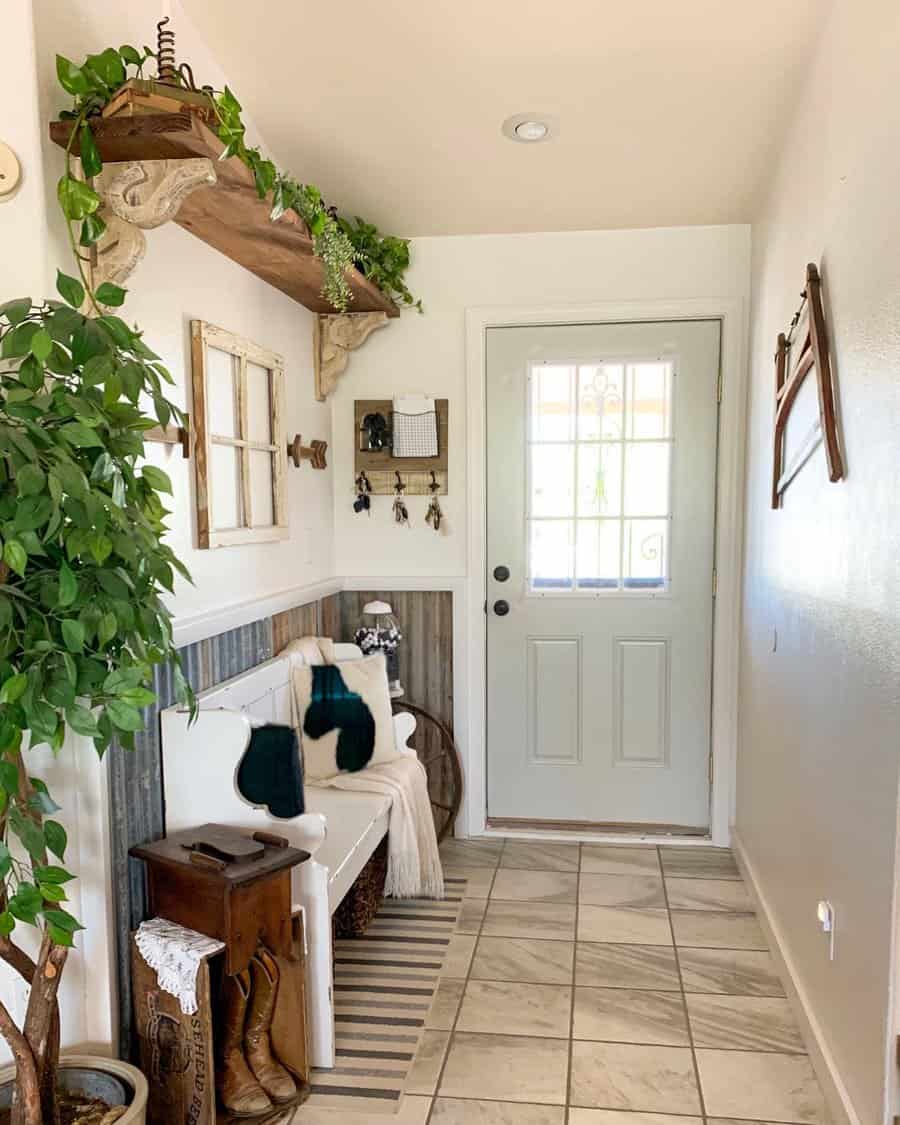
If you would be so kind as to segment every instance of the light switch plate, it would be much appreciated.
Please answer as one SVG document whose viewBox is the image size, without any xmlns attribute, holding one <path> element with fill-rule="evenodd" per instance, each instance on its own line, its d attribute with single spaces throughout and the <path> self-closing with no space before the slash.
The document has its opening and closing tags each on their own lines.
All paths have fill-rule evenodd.
<svg viewBox="0 0 900 1125">
<path fill-rule="evenodd" d="M 21 167 L 18 159 L 12 149 L 0 140 L 0 198 L 10 195 L 17 188 L 21 175 Z"/>
</svg>

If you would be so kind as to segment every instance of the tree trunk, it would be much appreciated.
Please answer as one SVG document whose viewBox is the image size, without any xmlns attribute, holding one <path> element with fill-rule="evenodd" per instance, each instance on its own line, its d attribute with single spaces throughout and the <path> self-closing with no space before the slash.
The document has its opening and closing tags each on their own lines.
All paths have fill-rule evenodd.
<svg viewBox="0 0 900 1125">
<path fill-rule="evenodd" d="M 56 1072 L 58 1060 L 58 1020 L 53 1020 L 57 1009 L 57 995 L 63 968 L 68 955 L 67 947 L 54 944 L 46 932 L 43 939 L 35 973 L 23 1028 L 24 1034 L 35 1060 L 43 1110 L 43 1125 L 58 1125 L 58 1111 L 56 1091 Z"/>
<path fill-rule="evenodd" d="M 41 1102 L 41 1094 L 34 1056 L 24 1035 L 16 1026 L 4 1004 L 0 1003 L 0 1032 L 12 1051 L 16 1066 L 16 1081 L 11 1121 L 11 1125 L 44 1125 Z"/>
</svg>

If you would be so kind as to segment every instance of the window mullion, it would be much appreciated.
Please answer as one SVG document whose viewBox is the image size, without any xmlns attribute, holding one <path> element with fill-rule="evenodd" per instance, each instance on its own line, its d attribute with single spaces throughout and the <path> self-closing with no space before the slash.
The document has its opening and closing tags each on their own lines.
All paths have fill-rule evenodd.
<svg viewBox="0 0 900 1125">
<path fill-rule="evenodd" d="M 243 526 L 253 529 L 250 478 L 250 450 L 247 444 L 249 440 L 247 369 L 246 355 L 242 353 L 239 357 L 238 388 L 238 400 L 239 430 L 242 443 L 240 447 L 240 476 L 243 513 Z"/>
</svg>

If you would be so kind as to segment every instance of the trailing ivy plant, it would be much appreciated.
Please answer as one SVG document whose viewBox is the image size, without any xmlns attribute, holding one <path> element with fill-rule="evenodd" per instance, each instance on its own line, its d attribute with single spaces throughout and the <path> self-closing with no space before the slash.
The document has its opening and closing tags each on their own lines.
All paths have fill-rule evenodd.
<svg viewBox="0 0 900 1125">
<path fill-rule="evenodd" d="M 415 307 L 421 314 L 423 310 L 421 301 L 415 298 L 405 283 L 404 276 L 410 264 L 409 240 L 389 235 L 382 235 L 374 224 L 369 223 L 357 216 L 354 221 L 338 216 L 338 224 L 353 246 L 355 263 L 362 273 L 398 304 Z"/>
<path fill-rule="evenodd" d="M 0 1002 L 0 1032 L 12 1051 L 17 1069 L 12 1125 L 58 1125 L 56 1078 L 59 1044 L 58 988 L 66 959 L 81 924 L 67 906 L 67 888 L 75 876 L 66 863 L 67 835 L 50 792 L 25 764 L 30 747 L 45 744 L 59 754 L 69 731 L 91 739 L 101 757 L 113 742 L 129 750 L 155 697 L 151 687 L 154 665 L 171 662 L 178 697 L 193 707 L 193 695 L 181 672 L 163 593 L 172 591 L 175 572 L 190 577 L 164 539 L 166 511 L 161 494 L 172 492 L 167 474 L 143 461 L 145 430 L 186 418 L 165 397 L 171 374 L 137 329 L 110 310 L 122 305 L 126 291 L 110 283 L 91 290 L 84 255 L 104 231 L 97 193 L 72 175 L 71 154 L 76 145 L 88 176 L 97 173 L 100 163 L 86 119 L 130 71 L 138 72 L 148 54 L 127 47 L 90 57 L 81 68 L 59 59 L 60 82 L 75 97 L 66 169 L 57 189 L 80 277 L 58 273 L 58 300 L 12 299 L 0 305 L 0 958 L 31 985 L 25 1018 L 19 1026 Z M 40 930 L 40 949 L 33 959 L 14 938 L 21 926 Z"/>
</svg>

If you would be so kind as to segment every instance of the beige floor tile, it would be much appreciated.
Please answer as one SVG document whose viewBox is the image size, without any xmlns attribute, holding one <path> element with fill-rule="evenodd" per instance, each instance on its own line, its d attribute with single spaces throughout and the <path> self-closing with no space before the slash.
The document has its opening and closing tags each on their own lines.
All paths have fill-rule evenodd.
<svg viewBox="0 0 900 1125">
<path fill-rule="evenodd" d="M 682 846 L 683 847 L 665 846 L 660 848 L 663 870 L 666 877 L 678 877 L 712 879 L 741 879 L 740 873 L 733 856 L 730 850 L 708 847 Z"/>
<path fill-rule="evenodd" d="M 681 991 L 674 948 L 633 944 L 611 944 L 578 942 L 576 946 L 576 985 L 612 988 L 635 988 L 656 990 Z"/>
<path fill-rule="evenodd" d="M 755 914 L 702 911 L 673 911 L 671 916 L 676 945 L 711 948 L 766 950 L 767 945 Z"/>
<path fill-rule="evenodd" d="M 707 1118 L 707 1125 L 783 1125 L 783 1123 L 768 1121 L 757 1121 L 717 1118 Z"/>
<path fill-rule="evenodd" d="M 443 866 L 445 879 L 466 879 L 466 885 L 463 898 L 485 899 L 489 897 L 496 868 L 480 866 L 450 865 L 445 862 Z"/>
<path fill-rule="evenodd" d="M 682 997 L 677 993 L 627 989 L 607 989 L 578 987 L 575 991 L 573 1036 L 577 1040 L 596 1040 L 676 1046 L 691 1046 Z"/>
<path fill-rule="evenodd" d="M 686 1048 L 575 1041 L 572 1046 L 572 1065 L 570 1101 L 574 1106 L 679 1114 L 699 1114 L 700 1106 L 691 1051 Z"/>
<path fill-rule="evenodd" d="M 686 997 L 693 1040 L 696 1047 L 801 1053 L 806 1051 L 787 999 L 693 994 Z"/>
<path fill-rule="evenodd" d="M 521 841 L 508 839 L 501 856 L 500 867 L 569 872 L 577 872 L 579 868 L 579 845 L 566 843 Z"/>
<path fill-rule="evenodd" d="M 479 932 L 487 905 L 488 900 L 484 898 L 480 899 L 475 898 L 471 899 L 463 899 L 455 931 L 456 933 L 474 935 Z"/>
<path fill-rule="evenodd" d="M 685 992 L 784 997 L 784 990 L 771 956 L 768 952 L 743 950 L 688 948 L 680 947 L 679 960 Z"/>
<path fill-rule="evenodd" d="M 578 918 L 578 940 L 590 942 L 629 943 L 648 945 L 672 945 L 672 937 L 667 912 L 663 910 L 643 910 L 585 905 L 580 907 Z"/>
<path fill-rule="evenodd" d="M 666 909 L 666 903 L 662 878 L 658 876 L 596 874 L 592 873 L 583 873 L 580 878 L 579 887 L 579 902 L 586 904 L 639 908 Z"/>
<path fill-rule="evenodd" d="M 467 984 L 457 1024 L 458 1031 L 493 1033 L 509 1035 L 544 1036 L 565 1039 L 569 1037 L 572 990 L 569 986 L 493 981 L 471 980 Z"/>
<path fill-rule="evenodd" d="M 460 840 L 448 838 L 440 846 L 440 852 L 443 863 L 452 866 L 479 866 L 496 867 L 503 847 L 503 839 L 482 839 Z"/>
<path fill-rule="evenodd" d="M 569 1045 L 566 1040 L 466 1033 L 457 1032 L 453 1038 L 439 1091 L 441 1096 L 558 1105 L 565 1105 Z"/>
<path fill-rule="evenodd" d="M 801 1055 L 698 1049 L 696 1055 L 707 1113 L 718 1117 L 796 1123 L 800 1125 L 827 1125 L 828 1120 L 822 1094 L 808 1058 Z"/>
<path fill-rule="evenodd" d="M 396 1125 L 425 1125 L 432 1102 L 431 1096 L 402 1096 L 396 1115 L 374 1115 L 368 1111 L 353 1112 L 341 1106 L 339 1097 L 335 1097 L 334 1107 L 316 1106 L 301 1106 L 291 1120 L 292 1125 L 373 1125 L 373 1120 L 389 1121 Z"/>
<path fill-rule="evenodd" d="M 517 981 L 548 984 L 571 984 L 575 943 L 571 942 L 517 938 L 496 938 L 483 936 L 479 939 L 471 969 L 472 979 L 504 981 Z"/>
<path fill-rule="evenodd" d="M 502 868 L 497 871 L 490 896 L 492 900 L 501 900 L 530 902 L 575 903 L 578 889 L 578 874 L 552 871 L 530 871 Z"/>
<path fill-rule="evenodd" d="M 408 1094 L 421 1095 L 431 1095 L 435 1092 L 450 1038 L 450 1032 L 426 1029 L 423 1033 L 416 1055 L 404 1084 L 404 1092 Z"/>
<path fill-rule="evenodd" d="M 582 844 L 581 867 L 582 873 L 630 874 L 661 874 L 657 849 L 653 846 L 630 846 Z"/>
<path fill-rule="evenodd" d="M 543 903 L 523 903 L 491 900 L 488 905 L 481 934 L 488 936 L 528 937 L 540 939 L 575 940 L 575 906 Z"/>
<path fill-rule="evenodd" d="M 744 883 L 737 880 L 717 880 L 674 878 L 666 878 L 666 886 L 669 908 L 676 909 L 752 912 L 753 906 L 748 892 Z"/>
<path fill-rule="evenodd" d="M 626 1111 L 573 1108 L 569 1111 L 569 1125 L 702 1125 L 702 1118 L 693 1116 L 674 1116 L 667 1114 L 653 1114 L 635 1113 Z"/>
<path fill-rule="evenodd" d="M 465 981 L 446 977 L 441 977 L 430 1008 L 425 1020 L 425 1027 L 434 1030 L 448 1030 L 452 1029 L 465 987 Z"/>
<path fill-rule="evenodd" d="M 450 938 L 443 962 L 442 975 L 449 977 L 465 978 L 468 974 L 474 953 L 477 940 L 476 934 L 454 933 Z"/>
<path fill-rule="evenodd" d="M 564 1125 L 566 1109 L 562 1106 L 530 1105 L 519 1103 L 437 1098 L 431 1118 L 431 1125 Z"/>
</svg>

